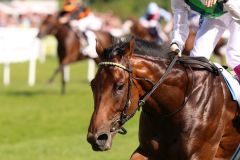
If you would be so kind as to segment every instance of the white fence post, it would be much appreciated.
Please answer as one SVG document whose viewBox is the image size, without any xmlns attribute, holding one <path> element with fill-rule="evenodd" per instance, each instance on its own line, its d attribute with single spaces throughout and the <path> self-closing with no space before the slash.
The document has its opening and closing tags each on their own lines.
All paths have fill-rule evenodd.
<svg viewBox="0 0 240 160">
<path fill-rule="evenodd" d="M 36 77 L 36 60 L 35 59 L 31 59 L 29 62 L 29 68 L 28 79 L 28 83 L 30 86 L 34 86 L 35 85 Z"/>
<path fill-rule="evenodd" d="M 8 85 L 10 82 L 10 64 L 13 63 L 19 63 L 29 61 L 29 68 L 28 83 L 31 87 L 35 84 L 36 66 L 36 59 L 39 58 L 40 48 L 40 42 L 37 38 L 38 29 L 36 28 L 29 28 L 25 29 L 21 28 L 6 28 L 0 27 L 0 63 L 4 64 L 3 73 L 3 81 L 4 85 Z"/>
<path fill-rule="evenodd" d="M 5 86 L 9 85 L 10 81 L 10 64 L 8 63 L 4 63 L 3 66 L 4 64 L 3 69 L 3 83 Z"/>
<path fill-rule="evenodd" d="M 65 82 L 69 82 L 70 78 L 70 69 L 69 65 L 65 65 L 64 68 L 64 80 Z"/>
</svg>

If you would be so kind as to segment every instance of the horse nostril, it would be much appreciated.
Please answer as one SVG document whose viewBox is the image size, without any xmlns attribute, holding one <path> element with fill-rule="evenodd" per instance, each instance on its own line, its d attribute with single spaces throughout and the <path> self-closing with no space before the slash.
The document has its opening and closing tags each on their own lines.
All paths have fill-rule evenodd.
<svg viewBox="0 0 240 160">
<path fill-rule="evenodd" d="M 108 135 L 104 133 L 104 134 L 99 135 L 97 138 L 97 144 L 100 145 L 105 145 L 108 139 Z"/>
</svg>

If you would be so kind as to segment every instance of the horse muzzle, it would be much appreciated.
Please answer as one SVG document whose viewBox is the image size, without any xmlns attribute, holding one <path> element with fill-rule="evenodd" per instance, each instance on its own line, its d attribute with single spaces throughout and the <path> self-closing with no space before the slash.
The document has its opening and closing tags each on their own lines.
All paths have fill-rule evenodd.
<svg viewBox="0 0 240 160">
<path fill-rule="evenodd" d="M 93 150 L 96 151 L 106 151 L 111 149 L 112 141 L 112 134 L 109 132 L 104 133 L 104 132 L 99 133 L 95 134 L 89 132 L 87 136 L 87 140 L 91 145 Z"/>
</svg>

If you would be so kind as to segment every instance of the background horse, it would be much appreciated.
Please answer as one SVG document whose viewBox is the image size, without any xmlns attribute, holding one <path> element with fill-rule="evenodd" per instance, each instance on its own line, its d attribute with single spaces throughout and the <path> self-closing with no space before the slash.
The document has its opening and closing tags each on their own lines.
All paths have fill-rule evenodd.
<svg viewBox="0 0 240 160">
<path fill-rule="evenodd" d="M 82 48 L 83 50 L 83 44 L 79 43 L 82 41 L 87 41 L 83 39 L 86 38 L 82 35 L 84 34 L 79 34 L 75 31 L 73 30 L 69 24 L 70 23 L 61 24 L 58 19 L 60 17 L 57 15 L 48 15 L 43 21 L 40 27 L 38 37 L 41 38 L 47 35 L 53 35 L 56 37 L 58 44 L 57 49 L 57 53 L 59 64 L 59 66 L 54 72 L 48 82 L 52 82 L 59 71 L 61 71 L 61 82 L 62 86 L 61 93 L 64 94 L 65 92 L 65 85 L 66 83 L 64 77 L 64 66 L 71 63 L 89 58 L 92 58 L 87 55 L 84 55 L 81 51 Z M 103 45 L 103 46 L 108 47 L 112 44 L 112 38 L 109 33 L 99 32 L 95 32 L 96 36 Z M 97 62 L 98 58 L 94 58 L 95 62 Z"/>
<path fill-rule="evenodd" d="M 133 39 L 128 42 L 123 42 L 104 50 L 97 42 L 97 52 L 100 58 L 99 68 L 95 77 L 91 84 L 94 98 L 94 110 L 89 127 L 87 139 L 94 150 L 99 151 L 109 150 L 111 147 L 113 136 L 118 132 L 122 130 L 122 125 L 132 117 L 138 109 L 142 106 L 139 129 L 139 146 L 132 155 L 131 160 L 147 159 L 156 160 L 165 159 L 172 160 L 183 159 L 187 160 L 194 159 L 199 160 L 226 159 L 230 159 L 240 142 L 240 127 L 236 125 L 239 112 L 239 109 L 236 102 L 232 100 L 232 97 L 218 68 L 208 62 L 205 58 L 178 57 L 174 54 L 163 51 L 168 54 L 160 53 L 162 49 L 144 41 L 134 41 Z M 158 52 L 158 57 L 153 57 L 134 54 L 140 52 Z"/>
<path fill-rule="evenodd" d="M 127 23 L 131 23 L 129 27 L 130 27 L 130 31 L 132 35 L 136 35 L 135 36 L 140 38 L 151 42 L 155 42 L 157 41 L 157 37 L 150 34 L 150 32 L 148 28 L 146 28 L 142 25 L 141 24 L 138 19 L 137 19 L 133 17 L 132 17 L 127 20 Z M 168 39 L 167 41 L 164 41 L 164 43 L 171 43 L 168 41 L 170 37 L 168 37 L 164 39 Z M 166 32 L 165 34 L 164 33 L 165 37 L 167 36 Z M 159 37 L 162 38 L 163 40 L 163 37 Z"/>
</svg>

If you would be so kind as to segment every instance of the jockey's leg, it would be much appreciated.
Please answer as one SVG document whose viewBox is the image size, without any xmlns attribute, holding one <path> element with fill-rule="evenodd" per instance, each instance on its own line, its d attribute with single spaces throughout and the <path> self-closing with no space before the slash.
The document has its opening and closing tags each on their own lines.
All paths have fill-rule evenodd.
<svg viewBox="0 0 240 160">
<path fill-rule="evenodd" d="M 204 19 L 196 35 L 194 46 L 190 54 L 190 56 L 199 57 L 203 56 L 204 57 L 208 59 L 209 59 L 216 45 L 223 33 L 224 33 L 225 29 L 224 23 L 220 19 L 204 18 Z"/>
<path fill-rule="evenodd" d="M 82 51 L 88 44 L 87 37 L 85 33 L 86 32 L 78 31 L 78 34 L 80 46 L 80 52 L 82 52 Z"/>
<path fill-rule="evenodd" d="M 240 79 L 240 65 L 239 65 L 235 67 L 234 70 L 238 78 L 239 81 Z"/>
<path fill-rule="evenodd" d="M 232 19 L 229 25 L 228 25 L 230 32 L 230 36 L 227 44 L 227 48 L 226 59 L 227 63 L 230 68 L 234 69 L 234 70 L 238 77 L 239 80 L 240 78 L 240 44 L 239 46 L 240 38 L 240 25 Z"/>
<path fill-rule="evenodd" d="M 90 58 L 95 58 L 97 57 L 96 48 L 96 36 L 94 32 L 89 30 L 88 30 L 84 32 L 86 33 L 85 34 L 87 38 L 88 46 L 83 49 L 84 54 L 88 55 Z"/>
</svg>

